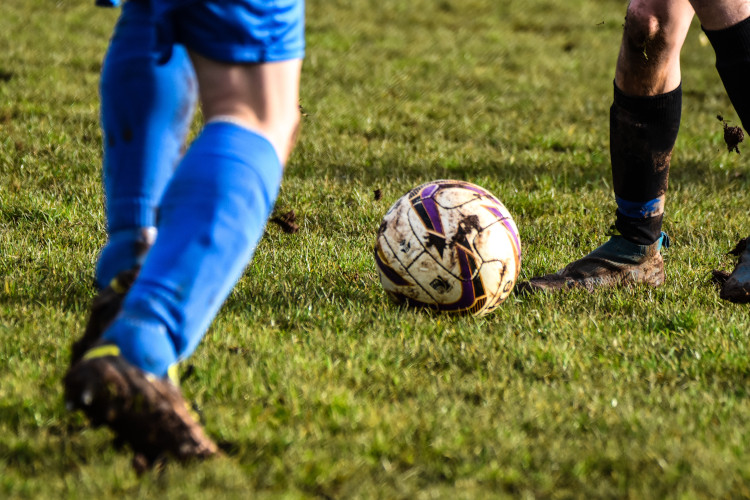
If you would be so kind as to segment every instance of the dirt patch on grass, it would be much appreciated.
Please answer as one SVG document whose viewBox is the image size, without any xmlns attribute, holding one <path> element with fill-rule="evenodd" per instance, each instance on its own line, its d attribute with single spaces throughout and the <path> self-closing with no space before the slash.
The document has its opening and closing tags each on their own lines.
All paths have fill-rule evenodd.
<svg viewBox="0 0 750 500">
<path fill-rule="evenodd" d="M 289 211 L 282 214 L 275 215 L 269 220 L 278 225 L 284 232 L 292 234 L 297 232 L 299 230 L 299 226 L 296 222 L 296 214 L 294 210 Z"/>
</svg>

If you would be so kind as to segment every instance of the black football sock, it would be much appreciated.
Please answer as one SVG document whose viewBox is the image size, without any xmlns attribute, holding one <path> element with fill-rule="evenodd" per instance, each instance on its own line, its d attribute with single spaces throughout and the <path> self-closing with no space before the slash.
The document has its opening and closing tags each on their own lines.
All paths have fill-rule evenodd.
<svg viewBox="0 0 750 500">
<path fill-rule="evenodd" d="M 654 96 L 631 96 L 624 94 L 615 84 L 613 104 L 610 109 L 610 149 L 614 190 L 618 208 L 616 214 L 616 228 L 627 240 L 640 245 L 650 245 L 660 237 L 663 217 L 665 196 L 667 188 L 670 162 L 680 123 L 682 98 L 681 85 L 672 91 Z"/>
<path fill-rule="evenodd" d="M 750 94 L 747 90 L 750 86 L 750 17 L 730 27 L 719 30 L 704 30 L 715 51 L 716 57 L 716 67 L 729 97 L 742 123 L 743 127 L 747 130 L 750 125 Z"/>
</svg>

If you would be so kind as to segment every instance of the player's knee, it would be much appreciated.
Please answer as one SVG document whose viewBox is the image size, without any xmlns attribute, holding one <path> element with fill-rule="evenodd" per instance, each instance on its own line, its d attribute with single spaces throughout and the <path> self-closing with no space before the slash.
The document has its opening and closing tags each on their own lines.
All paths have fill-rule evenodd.
<svg viewBox="0 0 750 500">
<path fill-rule="evenodd" d="M 624 26 L 623 49 L 631 56 L 641 60 L 645 63 L 658 61 L 666 49 L 668 40 L 663 25 L 662 15 L 651 9 L 648 2 L 640 2 L 632 1 L 628 8 Z"/>
</svg>

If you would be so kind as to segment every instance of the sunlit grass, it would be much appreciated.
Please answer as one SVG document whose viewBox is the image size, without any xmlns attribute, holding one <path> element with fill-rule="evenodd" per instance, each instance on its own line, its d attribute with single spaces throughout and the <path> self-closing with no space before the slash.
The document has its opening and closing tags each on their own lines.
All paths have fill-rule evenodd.
<svg viewBox="0 0 750 500">
<path fill-rule="evenodd" d="M 731 270 L 733 261 L 726 253 L 750 228 L 746 154 L 727 153 L 717 115 L 739 124 L 714 69 L 711 49 L 700 42 L 696 23 L 683 53 L 684 118 L 673 161 L 665 224 L 674 244 L 665 254 L 668 283 L 658 290 L 642 288 L 509 299 L 495 314 L 483 319 L 440 317 L 395 308 L 384 299 L 370 254 L 376 229 L 388 206 L 415 184 L 438 178 L 458 178 L 477 183 L 497 194 L 516 217 L 524 247 L 522 279 L 557 269 L 603 242 L 614 211 L 608 152 L 608 108 L 625 4 L 611 1 L 309 1 L 307 50 L 300 103 L 306 111 L 300 141 L 287 169 L 277 208 L 295 211 L 300 231 L 290 235 L 271 224 L 251 264 L 190 362 L 195 367 L 183 390 L 204 409 L 207 431 L 228 450 L 223 458 L 135 476 L 127 450 L 113 450 L 109 431 L 89 429 L 82 417 L 64 411 L 60 381 L 66 369 L 70 345 L 85 323 L 96 253 L 105 239 L 101 198 L 97 84 L 100 63 L 117 11 L 95 9 L 90 1 L 3 0 L 0 4 L 0 426 L 0 497 L 63 497 L 482 498 L 493 497 L 750 497 L 750 415 L 747 307 L 722 302 L 710 280 L 711 269 Z"/>
</svg>

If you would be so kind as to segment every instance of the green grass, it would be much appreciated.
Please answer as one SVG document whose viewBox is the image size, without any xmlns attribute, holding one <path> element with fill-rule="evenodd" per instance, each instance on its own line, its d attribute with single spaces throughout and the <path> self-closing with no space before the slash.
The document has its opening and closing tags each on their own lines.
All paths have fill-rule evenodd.
<svg viewBox="0 0 750 500">
<path fill-rule="evenodd" d="M 301 99 L 307 115 L 276 206 L 297 212 L 301 231 L 291 235 L 270 224 L 253 261 L 190 362 L 195 368 L 183 391 L 203 407 L 208 433 L 227 448 L 226 456 L 201 464 L 175 465 L 136 477 L 127 450 L 114 450 L 108 430 L 88 428 L 82 416 L 65 412 L 60 389 L 72 341 L 81 333 L 94 291 L 91 284 L 96 253 L 105 240 L 99 174 L 101 141 L 98 126 L 97 82 L 100 63 L 117 11 L 94 9 L 90 0 L 2 0 L 0 8 L 0 308 L 0 498 L 154 497 L 179 498 L 465 498 L 532 497 L 733 498 L 750 496 L 749 308 L 722 302 L 709 279 L 712 268 L 731 269 L 732 259 L 725 254 L 750 227 L 746 154 L 727 154 L 717 113 L 739 124 L 713 67 L 713 55 L 695 23 L 683 51 L 684 118 L 672 165 L 665 226 L 674 244 L 665 254 L 668 282 L 657 290 L 642 288 L 509 299 L 495 314 L 483 319 L 442 317 L 395 308 L 384 298 L 370 253 L 376 229 L 388 206 L 415 184 L 437 178 L 460 178 L 483 185 L 499 196 L 514 214 L 525 246 L 521 279 L 557 269 L 601 243 L 614 211 L 608 152 L 608 109 L 626 2 L 573 0 L 309 1 L 307 48 Z"/>
</svg>

